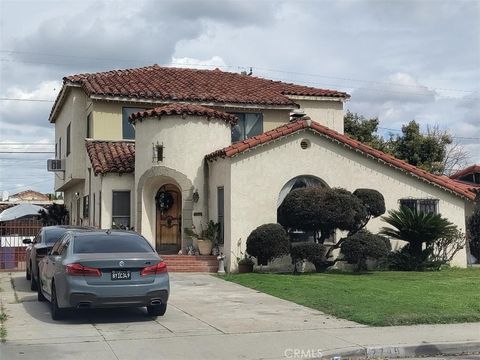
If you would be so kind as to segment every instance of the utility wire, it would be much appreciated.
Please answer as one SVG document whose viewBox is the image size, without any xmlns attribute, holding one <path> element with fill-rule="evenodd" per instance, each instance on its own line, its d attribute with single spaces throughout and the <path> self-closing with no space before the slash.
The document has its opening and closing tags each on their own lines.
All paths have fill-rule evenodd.
<svg viewBox="0 0 480 360">
<path fill-rule="evenodd" d="M 173 62 L 161 66 L 182 66 L 189 65 L 199 67 L 218 67 L 232 69 L 247 69 L 251 68 L 258 71 L 261 71 L 303 76 L 324 78 L 344 81 L 386 85 L 391 85 L 403 87 L 417 88 L 422 85 L 401 84 L 394 82 L 385 82 L 373 80 L 361 79 L 357 79 L 349 77 L 338 77 L 312 73 L 307 73 L 260 67 L 252 66 L 230 65 L 207 64 L 191 63 L 183 63 Z M 0 50 L 0 53 L 15 54 L 25 54 L 68 58 L 100 61 L 134 63 L 144 64 L 145 62 L 154 63 L 155 61 L 150 60 L 130 59 L 108 58 L 89 57 L 85 56 L 70 55 L 52 54 L 35 52 L 8 50 Z M 2 58 L 0 61 L 7 62 L 16 62 L 33 63 L 49 65 L 81 65 L 79 64 L 38 61 L 33 61 L 13 59 L 8 59 Z M 473 93 L 477 91 L 472 90 L 445 88 L 430 88 L 433 90 L 453 92 Z"/>
<path fill-rule="evenodd" d="M 54 101 L 55 100 L 41 99 L 28 99 L 14 98 L 2 97 L 1 99 L 0 97 L 0 101 L 17 101 L 34 102 L 49 102 L 53 103 Z"/>
<path fill-rule="evenodd" d="M 51 154 L 56 153 L 53 151 L 0 151 L 1 154 Z"/>
</svg>

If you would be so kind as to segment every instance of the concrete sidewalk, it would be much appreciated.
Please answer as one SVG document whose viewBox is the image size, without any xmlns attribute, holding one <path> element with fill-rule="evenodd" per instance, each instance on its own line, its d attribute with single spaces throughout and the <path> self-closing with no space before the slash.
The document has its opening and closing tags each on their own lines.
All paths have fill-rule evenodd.
<svg viewBox="0 0 480 360">
<path fill-rule="evenodd" d="M 57 322 L 51 321 L 48 304 L 36 302 L 36 293 L 30 292 L 23 273 L 0 273 L 0 298 L 8 316 L 6 323 L 8 341 L 0 346 L 0 359 L 32 359 L 47 358 L 70 359 L 143 359 L 308 359 L 341 355 L 343 360 L 349 356 L 357 358 L 366 356 L 384 358 L 432 355 L 439 353 L 454 354 L 462 352 L 480 352 L 480 323 L 446 325 L 430 325 L 374 328 L 335 318 L 314 310 L 227 282 L 206 274 L 171 274 L 172 294 L 166 316 L 153 320 L 148 317 L 143 309 L 105 310 L 75 312 L 65 321 Z"/>
</svg>

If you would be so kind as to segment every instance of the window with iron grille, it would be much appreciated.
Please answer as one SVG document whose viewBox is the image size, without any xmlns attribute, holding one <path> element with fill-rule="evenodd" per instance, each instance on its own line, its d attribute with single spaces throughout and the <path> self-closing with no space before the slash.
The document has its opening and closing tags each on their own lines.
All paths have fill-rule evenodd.
<svg viewBox="0 0 480 360">
<path fill-rule="evenodd" d="M 153 162 L 162 162 L 164 159 L 164 145 L 162 144 L 158 144 L 158 143 L 155 145 L 153 145 Z"/>
<path fill-rule="evenodd" d="M 439 199 L 415 199 L 409 198 L 407 199 L 400 199 L 399 201 L 401 207 L 408 207 L 413 211 L 425 213 L 431 213 L 438 214 L 438 205 Z"/>
</svg>

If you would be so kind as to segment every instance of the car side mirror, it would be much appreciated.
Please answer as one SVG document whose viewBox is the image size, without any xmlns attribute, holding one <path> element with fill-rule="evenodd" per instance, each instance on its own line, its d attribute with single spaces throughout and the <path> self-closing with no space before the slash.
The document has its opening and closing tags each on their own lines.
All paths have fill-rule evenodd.
<svg viewBox="0 0 480 360">
<path fill-rule="evenodd" d="M 31 244 L 32 242 L 32 240 L 27 238 L 28 239 L 23 239 L 23 244 Z"/>
</svg>

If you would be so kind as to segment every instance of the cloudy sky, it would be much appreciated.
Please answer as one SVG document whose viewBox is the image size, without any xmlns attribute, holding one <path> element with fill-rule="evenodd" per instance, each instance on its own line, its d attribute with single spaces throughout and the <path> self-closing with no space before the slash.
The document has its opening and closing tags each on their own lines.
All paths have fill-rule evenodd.
<svg viewBox="0 0 480 360">
<path fill-rule="evenodd" d="M 353 96 L 345 107 L 366 116 L 378 116 L 383 133 L 400 129 L 402 124 L 414 119 L 425 127 L 436 125 L 451 132 L 471 154 L 471 162 L 480 162 L 480 1 L 247 1 L 65 1 L 44 1 L 0 0 L 0 190 L 8 190 L 10 194 L 30 188 L 45 192 L 53 191 L 53 175 L 46 172 L 46 160 L 54 154 L 10 153 L 15 152 L 53 152 L 54 129 L 47 119 L 53 101 L 61 86 L 62 77 L 71 74 L 158 64 L 204 68 L 218 67 L 224 70 L 238 72 L 252 67 L 254 75 L 324 88 L 331 88 L 349 92 Z"/>
</svg>

